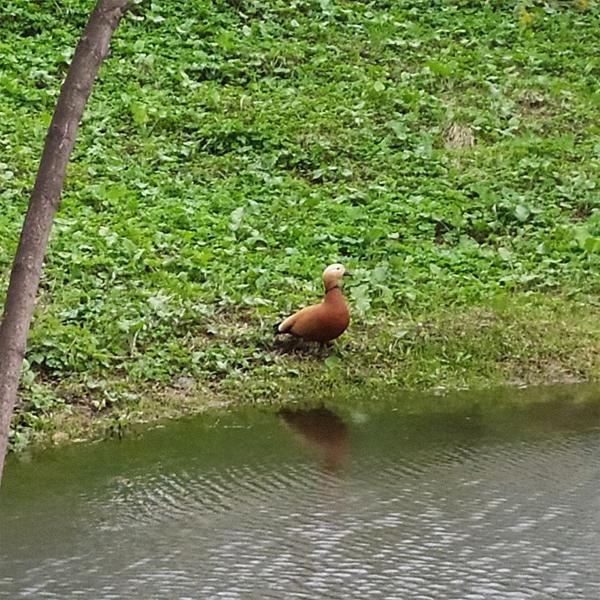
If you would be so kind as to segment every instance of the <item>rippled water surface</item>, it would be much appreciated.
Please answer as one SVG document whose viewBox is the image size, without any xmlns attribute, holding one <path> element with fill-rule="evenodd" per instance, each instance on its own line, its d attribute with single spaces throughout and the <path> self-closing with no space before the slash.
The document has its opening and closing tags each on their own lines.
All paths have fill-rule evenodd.
<svg viewBox="0 0 600 600">
<path fill-rule="evenodd" d="M 371 394 L 326 405 L 303 405 L 282 411 L 254 409 L 182 421 L 122 441 L 52 450 L 25 461 L 9 461 L 0 498 L 0 596 L 8 598 L 245 598 L 534 599 L 600 599 L 600 392 L 591 388 L 563 388 L 438 397 Z"/>
</svg>

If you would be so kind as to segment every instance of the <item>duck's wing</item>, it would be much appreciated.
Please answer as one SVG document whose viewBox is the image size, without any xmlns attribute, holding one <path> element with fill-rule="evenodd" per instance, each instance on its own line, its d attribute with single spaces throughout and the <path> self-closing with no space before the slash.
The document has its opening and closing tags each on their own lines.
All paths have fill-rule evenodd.
<svg viewBox="0 0 600 600">
<path fill-rule="evenodd" d="M 310 306 L 302 309 L 293 314 L 285 319 L 275 326 L 275 333 L 277 334 L 292 333 L 292 330 L 295 324 L 304 317 L 313 312 L 316 306 Z"/>
</svg>

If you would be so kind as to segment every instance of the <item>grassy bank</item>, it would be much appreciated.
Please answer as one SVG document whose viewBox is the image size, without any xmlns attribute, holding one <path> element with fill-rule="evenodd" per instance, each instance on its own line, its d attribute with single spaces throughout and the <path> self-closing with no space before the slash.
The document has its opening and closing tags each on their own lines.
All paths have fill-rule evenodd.
<svg viewBox="0 0 600 600">
<path fill-rule="evenodd" d="M 415 388 L 594 377 L 598 374 L 600 262 L 600 91 L 600 14 L 595 2 L 452 3 L 441 2 L 239 1 L 175 0 L 164 4 L 138 4 L 121 26 L 86 111 L 48 255 L 32 332 L 14 441 L 21 446 L 37 431 L 61 432 L 56 415 L 69 415 L 69 422 L 101 422 L 116 430 L 130 421 L 196 409 L 204 402 L 258 401 L 310 387 L 382 379 Z M 0 21 L 0 285 L 3 290 L 46 129 L 68 61 L 92 3 L 13 0 Z M 328 360 L 282 351 L 273 345 L 269 327 L 278 317 L 319 295 L 321 268 L 333 261 L 345 262 L 358 276 L 346 290 L 353 308 L 353 327 Z"/>
<path fill-rule="evenodd" d="M 420 320 L 409 316 L 395 320 L 386 319 L 368 325 L 358 323 L 329 353 L 289 342 L 273 343 L 270 328 L 262 329 L 259 320 L 224 326 L 222 321 L 212 321 L 219 333 L 195 341 L 203 346 L 203 373 L 192 377 L 189 370 L 166 381 L 155 379 L 136 380 L 118 373 L 108 373 L 98 378 L 87 374 L 70 376 L 58 381 L 45 381 L 32 369 L 26 373 L 27 384 L 22 391 L 23 402 L 15 422 L 13 446 L 22 449 L 33 440 L 59 442 L 121 435 L 131 426 L 241 404 L 283 404 L 362 396 L 369 397 L 370 391 L 388 387 L 444 393 L 456 389 L 473 389 L 507 385 L 533 385 L 590 381 L 600 378 L 600 308 L 585 302 L 565 301 L 540 295 L 498 297 L 486 307 L 442 309 L 422 315 Z"/>
</svg>

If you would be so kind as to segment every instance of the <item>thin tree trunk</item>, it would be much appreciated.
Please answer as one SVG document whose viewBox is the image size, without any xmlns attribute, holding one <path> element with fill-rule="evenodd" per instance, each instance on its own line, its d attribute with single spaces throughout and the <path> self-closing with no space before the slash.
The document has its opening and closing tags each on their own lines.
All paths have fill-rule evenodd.
<svg viewBox="0 0 600 600">
<path fill-rule="evenodd" d="M 0 477 L 1 481 L 12 414 L 16 399 L 23 359 L 46 247 L 55 212 L 59 205 L 67 164 L 75 141 L 79 122 L 99 68 L 108 52 L 111 38 L 130 0 L 98 0 L 79 41 L 59 96 L 53 117 L 47 135 L 34 187 L 30 199 L 11 273 L 0 331 Z"/>
</svg>

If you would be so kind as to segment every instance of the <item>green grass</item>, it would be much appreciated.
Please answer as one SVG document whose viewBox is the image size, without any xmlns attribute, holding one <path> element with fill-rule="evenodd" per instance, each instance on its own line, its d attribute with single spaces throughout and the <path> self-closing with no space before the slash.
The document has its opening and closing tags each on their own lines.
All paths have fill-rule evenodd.
<svg viewBox="0 0 600 600">
<path fill-rule="evenodd" d="M 600 41 L 600 12 L 595 2 L 502 2 L 177 0 L 137 5 L 121 25 L 86 110 L 50 244 L 31 336 L 16 437 L 45 427 L 49 413 L 84 406 L 96 413 L 134 410 L 136 390 L 172 389 L 176 381 L 190 377 L 205 395 L 259 397 L 297 373 L 318 382 L 347 368 L 357 381 L 381 376 L 408 387 L 459 386 L 566 375 L 591 378 L 597 371 L 600 270 Z M 0 287 L 3 291 L 49 120 L 70 56 L 93 2 L 8 0 L 0 24 Z M 284 356 L 272 349 L 270 326 L 277 318 L 320 295 L 320 270 L 334 260 L 343 262 L 358 275 L 347 291 L 353 310 L 353 327 L 328 364 L 299 355 Z"/>
</svg>

